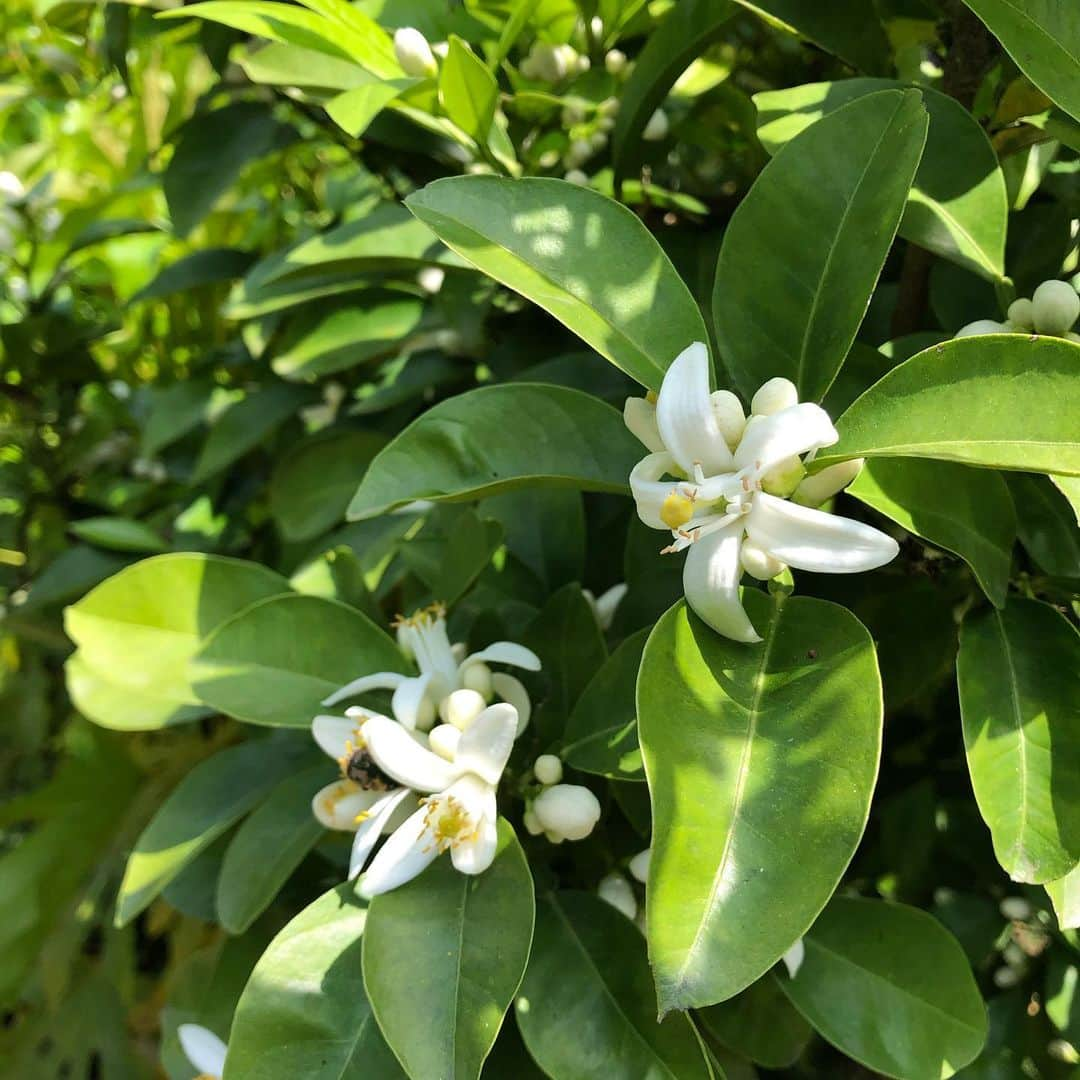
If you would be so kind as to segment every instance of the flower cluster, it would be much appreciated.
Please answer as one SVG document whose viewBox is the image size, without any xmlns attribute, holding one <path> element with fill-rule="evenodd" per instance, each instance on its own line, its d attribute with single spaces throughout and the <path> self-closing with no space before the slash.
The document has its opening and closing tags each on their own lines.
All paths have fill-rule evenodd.
<svg viewBox="0 0 1080 1080">
<path fill-rule="evenodd" d="M 649 398 L 627 400 L 624 415 L 628 427 L 651 452 L 631 471 L 630 484 L 640 519 L 648 526 L 669 532 L 674 540 L 664 553 L 688 550 L 683 576 L 686 600 L 695 613 L 720 634 L 744 643 L 761 640 L 740 602 L 739 585 L 744 571 L 761 580 L 771 579 L 790 567 L 815 572 L 850 573 L 873 569 L 890 561 L 898 552 L 896 541 L 873 527 L 815 509 L 854 480 L 862 461 L 844 462 L 809 476 L 806 466 L 818 449 L 834 444 L 839 438 L 826 412 L 814 403 L 798 403 L 796 387 L 781 377 L 767 382 L 753 396 L 749 418 L 733 392 L 709 390 L 709 357 L 704 343 L 693 343 L 677 357 L 668 369 L 654 404 Z"/>
<path fill-rule="evenodd" d="M 1063 337 L 1075 342 L 1080 342 L 1080 336 L 1072 330 L 1080 316 L 1080 297 L 1072 284 L 1057 280 L 1047 280 L 1036 288 L 1031 299 L 1019 298 L 1010 305 L 1004 322 L 986 319 L 978 320 L 963 327 L 956 333 L 955 338 L 996 333 L 1033 333 L 1050 336 Z"/>
</svg>

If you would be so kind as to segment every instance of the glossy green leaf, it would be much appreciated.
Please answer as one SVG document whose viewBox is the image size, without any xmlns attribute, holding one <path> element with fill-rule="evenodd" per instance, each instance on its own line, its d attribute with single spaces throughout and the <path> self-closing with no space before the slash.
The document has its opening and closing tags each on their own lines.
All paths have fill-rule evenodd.
<svg viewBox="0 0 1080 1080">
<path fill-rule="evenodd" d="M 271 511 L 285 538 L 290 541 L 310 539 L 323 533 L 342 521 L 357 482 L 386 441 L 380 434 L 366 431 L 335 430 L 318 434 L 294 446 L 277 460 L 271 479 L 269 492 Z"/>
<path fill-rule="evenodd" d="M 712 301 L 717 338 L 725 367 L 747 399 L 768 378 L 785 375 L 798 385 L 801 399 L 819 400 L 828 389 L 854 340 L 899 223 L 926 139 L 927 117 L 918 92 L 889 90 L 861 97 L 817 122 L 782 148 L 765 168 L 731 218 L 718 261 Z"/>
<path fill-rule="evenodd" d="M 135 559 L 133 555 L 109 552 L 84 544 L 76 544 L 67 548 L 36 576 L 23 603 L 18 606 L 20 612 L 37 611 L 77 600 L 102 581 L 123 569 Z"/>
<path fill-rule="evenodd" d="M 956 668 L 965 743 L 976 801 L 991 832 L 998 861 L 1014 881 L 1045 883 L 1066 875 L 1080 860 L 1080 636 L 1064 617 L 1046 603 L 1013 597 L 1003 611 L 988 612 L 964 620 Z"/>
<path fill-rule="evenodd" d="M 390 637 L 361 613 L 340 603 L 311 596 L 285 595 L 252 605 L 224 623 L 206 642 L 192 662 L 189 675 L 200 699 L 222 712 L 251 723 L 306 728 L 321 710 L 320 701 L 340 686 L 365 673 L 407 670 L 403 657 Z"/>
<path fill-rule="evenodd" d="M 968 6 L 988 26 L 1023 72 L 1053 100 L 1076 119 L 1080 119 L 1080 9 L 1066 0 L 963 0 Z"/>
<path fill-rule="evenodd" d="M 622 780 L 645 780 L 638 740 L 635 689 L 642 654 L 649 629 L 642 629 L 624 640 L 591 680 L 574 707 L 566 727 L 562 755 L 569 764 L 583 771 Z"/>
<path fill-rule="evenodd" d="M 1039 566 L 1050 575 L 1080 579 L 1080 532 L 1075 513 L 1067 498 L 1047 477 L 1011 473 L 1006 478 L 1016 506 L 1020 509 L 1018 523 L 1020 540 Z"/>
<path fill-rule="evenodd" d="M 658 1024 L 644 940 L 635 926 L 619 912 L 594 896 L 574 891 L 546 894 L 538 903 L 534 946 L 515 1007 L 519 1028 L 530 1053 L 551 1080 L 640 1080 L 645 1077 L 672 1080 L 712 1080 L 713 1075 L 688 1016 L 677 1014 Z"/>
<path fill-rule="evenodd" d="M 436 860 L 420 877 L 371 901 L 363 948 L 364 986 L 384 1037 L 413 1080 L 475 1080 L 494 1043 L 505 1014 L 521 982 L 530 951 L 535 913 L 532 877 L 525 856 L 508 822 L 500 820 L 497 856 L 489 869 L 474 878 L 455 870 L 448 856 Z"/>
<path fill-rule="evenodd" d="M 997 607 L 1005 605 L 1018 520 L 1008 488 L 1000 474 L 944 461 L 888 459 L 870 460 L 847 492 L 932 544 L 941 546 L 967 561 L 984 591 Z"/>
<path fill-rule="evenodd" d="M 150 390 L 150 410 L 142 431 L 141 452 L 145 457 L 153 457 L 164 448 L 193 430 L 208 417 L 215 401 L 230 393 L 206 378 L 196 378 Z"/>
<path fill-rule="evenodd" d="M 360 137 L 381 112 L 420 81 L 412 79 L 392 79 L 388 80 L 374 80 L 363 85 L 351 87 L 325 104 L 327 113 L 333 121 L 355 138 Z"/>
<path fill-rule="evenodd" d="M 361 955 L 367 908 L 355 895 L 353 886 L 347 883 L 330 890 L 305 908 L 275 937 L 255 967 L 238 1004 L 231 1031 L 224 1080 L 298 1080 L 404 1080 L 405 1076 L 380 1034 L 363 987 Z"/>
<path fill-rule="evenodd" d="M 492 124 L 499 96 L 498 84 L 487 67 L 461 38 L 452 34 L 449 39 L 448 53 L 440 68 L 438 80 L 439 101 L 449 118 L 478 143 L 485 143 Z"/>
<path fill-rule="evenodd" d="M 81 540 L 112 551 L 140 553 L 159 553 L 167 550 L 167 545 L 153 528 L 142 522 L 129 518 L 104 516 L 83 519 L 70 523 L 70 531 Z"/>
<path fill-rule="evenodd" d="M 278 782 L 314 756 L 309 741 L 298 735 L 278 733 L 223 750 L 194 767 L 161 805 L 139 837 L 129 857 L 117 898 L 116 923 L 121 927 L 138 915 L 187 864 L 241 817 L 253 808 Z"/>
<path fill-rule="evenodd" d="M 1080 864 L 1061 878 L 1046 883 L 1044 887 L 1053 905 L 1059 927 L 1063 929 L 1080 929 Z"/>
<path fill-rule="evenodd" d="M 266 43 L 259 42 L 251 52 L 234 54 L 236 61 L 250 80 L 255 83 L 283 86 L 314 87 L 322 89 L 346 91 L 356 87 L 373 87 L 381 85 L 381 80 L 376 79 L 367 71 L 351 61 L 316 50 L 278 41 Z"/>
<path fill-rule="evenodd" d="M 108 579 L 65 612 L 65 630 L 79 648 L 80 662 L 106 681 L 181 707 L 202 705 L 188 679 L 187 663 L 210 633 L 233 614 L 260 599 L 289 591 L 286 580 L 257 564 L 209 555 L 185 553 L 164 555 L 141 561 Z"/>
<path fill-rule="evenodd" d="M 165 297 L 210 285 L 219 284 L 242 276 L 250 267 L 254 257 L 251 252 L 230 248 L 204 248 L 180 259 L 161 270 L 150 283 L 138 291 L 131 299 L 131 304 Z"/>
<path fill-rule="evenodd" d="M 998 468 L 1080 475 L 1080 430 L 1074 420 L 1080 413 L 1080 346 L 1063 339 L 1002 334 L 962 338 L 936 345 L 898 365 L 852 404 L 836 423 L 841 440 L 815 457 L 814 470 L 850 457 L 923 457 Z"/>
<path fill-rule="evenodd" d="M 439 179 L 408 198 L 405 205 L 448 246 L 479 269 L 545 309 L 595 349 L 648 388 L 657 389 L 668 364 L 689 342 L 708 340 L 699 309 L 656 240 L 630 210 L 592 190 L 559 180 L 535 178 L 513 181 L 488 175 Z"/>
<path fill-rule="evenodd" d="M 507 549 L 529 569 L 545 587 L 551 590 L 572 581 L 580 581 L 583 576 L 586 544 L 585 531 L 586 526 L 581 493 L 553 488 L 515 491 L 486 498 L 478 509 L 482 516 L 496 520 L 502 527 Z"/>
<path fill-rule="evenodd" d="M 845 608 L 812 598 L 775 599 L 749 588 L 742 595 L 748 613 L 765 640 L 749 647 L 718 636 L 679 603 L 659 620 L 645 648 L 637 688 L 639 734 L 653 808 L 654 835 L 648 887 L 648 917 L 650 953 L 661 1011 L 713 1004 L 733 996 L 765 973 L 811 924 L 833 892 L 862 835 L 877 774 L 882 724 L 881 686 L 871 636 Z"/>
<path fill-rule="evenodd" d="M 952 1075 L 979 1055 L 987 1035 L 986 1009 L 961 946 L 934 917 L 913 907 L 863 899 L 835 898 L 803 939 L 806 955 L 794 979 L 778 974 L 779 985 L 814 1028 L 838 1049 L 874 1071 L 903 1080 L 939 1080 Z"/>
<path fill-rule="evenodd" d="M 480 518 L 471 508 L 447 505 L 436 508 L 428 517 L 422 530 L 403 545 L 400 554 L 403 563 L 427 585 L 434 600 L 452 607 L 490 563 L 502 540 L 502 529 L 498 522 Z"/>
<path fill-rule="evenodd" d="M 626 429 L 619 412 L 585 393 L 555 386 L 517 383 L 478 388 L 437 404 L 408 426 L 373 460 L 348 509 L 349 520 L 367 519 L 418 499 L 463 501 L 531 484 L 625 493 L 631 468 L 641 456 L 640 444 Z"/>
<path fill-rule="evenodd" d="M 982 127 L 956 99 L 925 87 L 919 87 L 929 118 L 926 146 L 899 227 L 900 235 L 992 281 L 1003 278 L 1008 211 L 1005 183 L 995 151 Z M 885 89 L 902 89 L 905 84 L 885 79 L 849 79 L 757 94 L 753 99 L 758 111 L 758 137 L 771 154 L 822 117 L 856 98 Z"/>
<path fill-rule="evenodd" d="M 1080 525 L 1080 477 L 1076 476 L 1050 475 L 1049 479 L 1054 485 L 1065 497 L 1071 507 L 1079 525 Z"/>
</svg>

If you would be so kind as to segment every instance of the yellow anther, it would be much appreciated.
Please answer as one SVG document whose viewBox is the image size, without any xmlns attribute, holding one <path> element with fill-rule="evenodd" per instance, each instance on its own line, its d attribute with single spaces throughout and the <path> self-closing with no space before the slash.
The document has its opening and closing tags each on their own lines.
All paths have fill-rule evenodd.
<svg viewBox="0 0 1080 1080">
<path fill-rule="evenodd" d="M 354 819 L 354 824 L 359 825 L 365 821 L 371 816 L 369 811 L 364 810 L 357 814 Z"/>
<path fill-rule="evenodd" d="M 658 400 L 658 392 L 650 390 L 646 393 L 645 397 L 648 402 L 655 405 Z"/>
<path fill-rule="evenodd" d="M 669 528 L 673 530 L 679 530 L 692 519 L 694 508 L 693 500 L 673 490 L 664 500 L 659 515 L 662 522 Z"/>
</svg>

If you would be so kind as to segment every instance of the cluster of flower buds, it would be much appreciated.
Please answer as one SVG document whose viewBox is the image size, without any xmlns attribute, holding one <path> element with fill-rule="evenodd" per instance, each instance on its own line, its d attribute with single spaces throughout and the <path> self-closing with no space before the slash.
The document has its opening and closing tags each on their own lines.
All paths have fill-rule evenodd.
<svg viewBox="0 0 1080 1080">
<path fill-rule="evenodd" d="M 572 102 L 563 107 L 561 118 L 563 127 L 569 134 L 570 142 L 561 159 L 563 165 L 567 170 L 564 177 L 567 181 L 584 186 L 588 184 L 589 178 L 582 168 L 587 161 L 607 146 L 609 134 L 614 126 L 619 104 L 617 99 L 612 96 L 593 108 L 586 103 Z"/>
<path fill-rule="evenodd" d="M 557 45 L 541 41 L 535 41 L 531 46 L 529 52 L 520 64 L 520 71 L 526 78 L 554 85 L 562 82 L 569 77 L 588 71 L 591 65 L 588 57 L 580 53 L 572 46 L 566 43 Z"/>
<path fill-rule="evenodd" d="M 1037 286 L 1031 299 L 1019 298 L 1010 305 L 1004 322 L 987 319 L 978 320 L 963 327 L 955 334 L 956 338 L 997 333 L 1033 333 L 1064 338 L 1080 343 L 1080 335 L 1072 331 L 1080 315 L 1080 297 L 1072 284 L 1058 280 L 1048 280 Z"/>
<path fill-rule="evenodd" d="M 587 787 L 562 783 L 563 768 L 560 759 L 554 755 L 544 754 L 536 759 L 533 772 L 542 789 L 527 808 L 523 821 L 528 832 L 533 835 L 543 834 L 552 843 L 581 840 L 591 834 L 601 815 L 601 807 L 595 795 Z"/>
</svg>

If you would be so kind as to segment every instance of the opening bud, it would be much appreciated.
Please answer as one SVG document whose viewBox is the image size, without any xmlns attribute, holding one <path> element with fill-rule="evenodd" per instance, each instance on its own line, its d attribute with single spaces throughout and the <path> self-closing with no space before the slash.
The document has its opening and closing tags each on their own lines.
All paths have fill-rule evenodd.
<svg viewBox="0 0 1080 1080">
<path fill-rule="evenodd" d="M 798 403 L 798 394 L 795 385 L 788 379 L 781 377 L 776 377 L 764 383 L 753 396 L 751 403 L 751 413 L 758 415 L 771 415 Z"/>
<path fill-rule="evenodd" d="M 462 731 L 469 727 L 472 723 L 486 707 L 484 699 L 477 691 L 470 689 L 460 689 L 453 692 L 444 699 L 439 708 L 439 714 L 444 723 L 449 724 Z"/>
<path fill-rule="evenodd" d="M 864 459 L 857 458 L 830 466 L 813 475 L 806 476 L 797 487 L 792 497 L 792 501 L 804 506 L 816 508 L 852 483 L 863 467 Z"/>
<path fill-rule="evenodd" d="M 458 728 L 449 724 L 440 724 L 431 730 L 428 740 L 430 749 L 444 759 L 453 762 L 457 750 L 457 746 L 462 734 Z"/>
<path fill-rule="evenodd" d="M 713 412 L 720 430 L 729 448 L 734 451 L 742 437 L 746 424 L 746 417 L 740 401 L 733 392 L 726 390 L 716 390 L 710 396 Z"/>
</svg>

